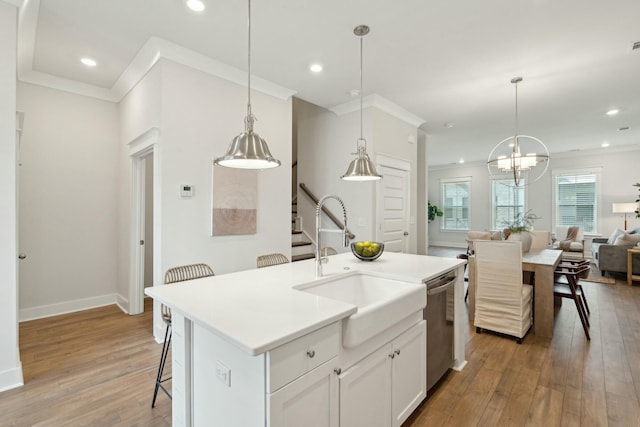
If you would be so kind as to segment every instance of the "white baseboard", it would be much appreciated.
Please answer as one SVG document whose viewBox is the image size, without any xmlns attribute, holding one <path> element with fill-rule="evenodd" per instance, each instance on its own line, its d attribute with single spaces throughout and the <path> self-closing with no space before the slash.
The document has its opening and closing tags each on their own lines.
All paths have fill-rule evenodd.
<svg viewBox="0 0 640 427">
<path fill-rule="evenodd" d="M 120 294 L 116 294 L 116 304 L 125 314 L 129 314 L 129 304 L 128 299 L 124 297 Z"/>
<path fill-rule="evenodd" d="M 22 367 L 20 363 L 17 367 L 7 370 L 0 372 L 0 392 L 23 386 L 24 385 Z"/>
<path fill-rule="evenodd" d="M 114 304 L 118 304 L 117 294 L 108 294 L 104 295 L 88 298 L 69 301 L 53 304 L 39 306 L 35 307 L 25 308 L 19 310 L 19 320 L 20 322 L 42 318 L 78 311 Z"/>
<path fill-rule="evenodd" d="M 467 243 L 454 242 L 434 241 L 429 241 L 429 246 L 447 247 L 456 248 L 467 248 Z"/>
</svg>

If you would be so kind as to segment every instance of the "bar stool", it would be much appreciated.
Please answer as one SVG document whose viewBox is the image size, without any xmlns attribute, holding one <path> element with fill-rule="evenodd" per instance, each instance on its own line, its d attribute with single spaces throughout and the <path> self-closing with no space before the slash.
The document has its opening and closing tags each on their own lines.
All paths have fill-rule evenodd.
<svg viewBox="0 0 640 427">
<path fill-rule="evenodd" d="M 262 255 L 257 257 L 257 268 L 262 268 L 281 264 L 290 263 L 289 259 L 284 255 L 280 253 L 273 253 L 269 254 Z"/>
<path fill-rule="evenodd" d="M 152 409 L 155 405 L 159 389 L 162 389 L 171 400 L 171 395 L 162 383 L 171 379 L 171 377 L 163 378 L 163 373 L 170 347 L 172 332 L 171 312 L 170 308 L 162 304 L 161 307 L 161 316 L 166 325 L 165 335 L 160 362 L 156 379 L 152 403 Z M 174 267 L 166 271 L 164 282 L 166 285 L 204 277 L 214 276 L 214 272 L 209 265 L 200 263 L 202 264 L 196 264 Z"/>
</svg>

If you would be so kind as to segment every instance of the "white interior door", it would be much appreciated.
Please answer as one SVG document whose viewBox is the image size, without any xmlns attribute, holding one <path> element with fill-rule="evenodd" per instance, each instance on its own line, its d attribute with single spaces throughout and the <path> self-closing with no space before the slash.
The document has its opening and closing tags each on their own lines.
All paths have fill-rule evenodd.
<svg viewBox="0 0 640 427">
<path fill-rule="evenodd" d="M 393 166 L 387 165 L 378 158 L 378 171 L 384 176 L 378 185 L 377 204 L 377 235 L 376 240 L 385 244 L 385 251 L 408 253 L 409 240 L 409 163 L 393 159 Z"/>
</svg>

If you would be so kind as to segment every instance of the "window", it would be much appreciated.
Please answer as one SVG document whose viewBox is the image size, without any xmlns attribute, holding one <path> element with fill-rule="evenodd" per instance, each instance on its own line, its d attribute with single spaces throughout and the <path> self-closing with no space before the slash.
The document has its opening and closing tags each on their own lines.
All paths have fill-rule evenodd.
<svg viewBox="0 0 640 427">
<path fill-rule="evenodd" d="M 469 209 L 470 187 L 470 178 L 458 178 L 456 179 L 449 179 L 441 181 L 442 206 L 443 214 L 441 223 L 443 230 L 469 230 Z"/>
<path fill-rule="evenodd" d="M 600 173 L 598 171 L 586 172 L 582 173 L 558 173 L 554 172 L 555 194 L 555 226 L 578 226 L 584 229 L 585 234 L 597 234 L 598 185 Z"/>
<path fill-rule="evenodd" d="M 516 187 L 512 186 L 514 180 L 492 180 L 492 230 L 500 230 L 505 228 L 505 223 L 512 222 L 519 213 L 524 215 L 525 209 L 525 191 L 524 186 L 520 186 Z"/>
</svg>

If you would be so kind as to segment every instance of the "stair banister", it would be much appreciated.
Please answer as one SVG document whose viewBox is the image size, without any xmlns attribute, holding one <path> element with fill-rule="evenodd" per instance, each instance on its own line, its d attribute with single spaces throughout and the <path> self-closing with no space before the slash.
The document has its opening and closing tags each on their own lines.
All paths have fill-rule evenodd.
<svg viewBox="0 0 640 427">
<path fill-rule="evenodd" d="M 346 230 L 344 225 L 326 206 L 322 206 L 322 210 L 327 216 L 336 226 L 342 230 Z M 313 202 L 316 206 L 318 204 L 319 200 L 314 194 L 304 183 L 300 183 L 299 186 L 303 191 Z M 355 237 L 355 235 L 347 229 L 346 232 L 350 240 L 353 240 Z"/>
</svg>

